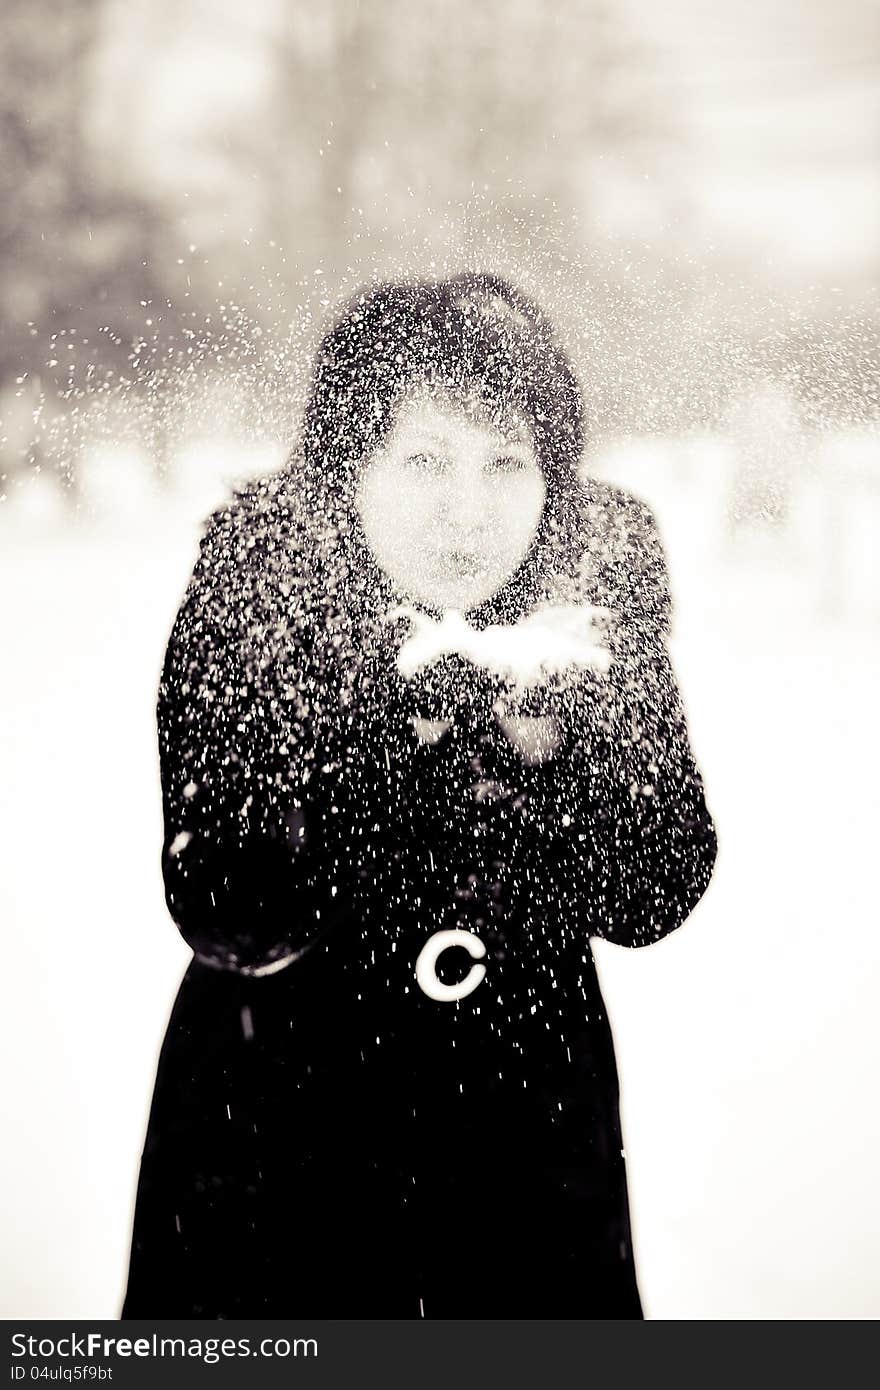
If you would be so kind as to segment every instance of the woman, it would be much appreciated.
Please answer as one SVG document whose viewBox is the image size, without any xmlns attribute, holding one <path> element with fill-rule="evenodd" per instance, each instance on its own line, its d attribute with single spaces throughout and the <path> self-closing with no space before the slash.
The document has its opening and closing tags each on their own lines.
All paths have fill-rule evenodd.
<svg viewBox="0 0 880 1390">
<path fill-rule="evenodd" d="M 583 413 L 576 379 L 542 312 L 497 276 L 465 274 L 440 283 L 385 285 L 357 297 L 320 346 L 299 450 L 286 468 L 247 487 L 212 518 L 167 650 L 158 708 L 165 833 L 162 863 L 169 911 L 195 953 L 175 1004 L 161 1056 L 140 1176 L 125 1316 L 642 1317 L 631 1246 L 614 1051 L 589 945 L 591 935 L 637 948 L 681 925 L 708 885 L 717 847 L 665 642 L 671 608 L 664 558 L 650 512 L 618 489 L 578 478 Z"/>
</svg>

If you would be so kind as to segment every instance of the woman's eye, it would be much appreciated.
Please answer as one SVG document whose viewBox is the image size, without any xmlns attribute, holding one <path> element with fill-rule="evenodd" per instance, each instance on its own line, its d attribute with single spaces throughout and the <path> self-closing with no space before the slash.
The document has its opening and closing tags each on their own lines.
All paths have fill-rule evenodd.
<svg viewBox="0 0 880 1390">
<path fill-rule="evenodd" d="M 500 455 L 493 458 L 487 466 L 487 471 L 491 473 L 508 473 L 522 471 L 526 468 L 526 461 L 519 455 Z"/>
<path fill-rule="evenodd" d="M 433 473 L 442 471 L 445 462 L 441 457 L 427 453 L 421 452 L 406 456 L 405 462 L 407 467 L 417 471 Z"/>
</svg>

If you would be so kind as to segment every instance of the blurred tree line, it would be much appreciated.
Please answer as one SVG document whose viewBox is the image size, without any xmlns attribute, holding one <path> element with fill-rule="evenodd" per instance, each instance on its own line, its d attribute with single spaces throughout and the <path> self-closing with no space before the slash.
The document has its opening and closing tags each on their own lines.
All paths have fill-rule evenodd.
<svg viewBox="0 0 880 1390">
<path fill-rule="evenodd" d="M 738 302 L 742 332 L 734 339 L 716 267 L 670 257 L 662 242 L 612 254 L 596 250 L 596 191 L 614 181 L 636 203 L 651 172 L 653 224 L 687 240 L 687 114 L 663 99 L 655 54 L 637 34 L 620 0 L 419 0 L 323 0 L 321 5 L 275 0 L 244 6 L 228 0 L 5 0 L 0 57 L 0 396 L 6 467 L 47 463 L 74 486 L 78 450 L 104 404 L 121 401 L 162 471 L 171 455 L 182 413 L 218 375 L 230 381 L 237 426 L 285 436 L 293 427 L 305 363 L 321 322 L 342 294 L 371 276 L 488 265 L 515 276 L 556 314 L 584 374 L 597 428 L 667 428 L 718 414 L 723 374 L 748 375 L 748 341 L 822 399 L 826 326 L 819 308 L 795 345 L 766 320 L 760 289 Z M 867 310 L 849 338 L 871 331 Z"/>
<path fill-rule="evenodd" d="M 0 282 L 2 329 L 0 368 L 5 376 L 13 368 L 38 370 L 58 388 L 68 384 L 66 360 L 53 369 L 44 360 L 43 347 L 51 333 L 71 329 L 94 336 L 100 330 L 126 338 L 133 330 L 140 301 L 160 288 L 150 267 L 150 253 L 160 237 L 163 221 L 160 210 L 123 187 L 98 179 L 85 127 L 91 100 L 91 60 L 100 35 L 100 7 L 88 0 L 69 0 L 52 4 L 7 0 L 3 16 L 3 42 L 0 48 L 0 123 L 3 157 L 0 161 L 0 248 L 5 272 Z"/>
</svg>

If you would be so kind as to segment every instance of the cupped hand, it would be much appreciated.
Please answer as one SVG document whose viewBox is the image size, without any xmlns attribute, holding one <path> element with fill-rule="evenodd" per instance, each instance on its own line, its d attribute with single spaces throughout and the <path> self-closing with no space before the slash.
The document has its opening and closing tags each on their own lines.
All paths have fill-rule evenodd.
<svg viewBox="0 0 880 1390">
<path fill-rule="evenodd" d="M 452 719 L 429 719 L 412 715 L 411 722 L 420 742 L 432 745 L 438 743 L 452 725 Z"/>
<path fill-rule="evenodd" d="M 509 742 L 518 752 L 526 764 L 531 766 L 542 763 L 552 756 L 561 743 L 561 732 L 559 720 L 552 715 L 527 716 L 507 713 L 497 705 L 495 711 L 498 723 Z"/>
</svg>

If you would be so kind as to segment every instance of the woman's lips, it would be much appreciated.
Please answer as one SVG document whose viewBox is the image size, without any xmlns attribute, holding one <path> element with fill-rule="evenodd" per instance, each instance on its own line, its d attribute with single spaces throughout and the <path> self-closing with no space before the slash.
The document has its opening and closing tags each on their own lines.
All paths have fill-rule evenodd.
<svg viewBox="0 0 880 1390">
<path fill-rule="evenodd" d="M 456 550 L 443 552 L 439 555 L 434 571 L 444 578 L 473 577 L 482 572 L 484 565 L 479 555 L 474 552 Z"/>
</svg>

